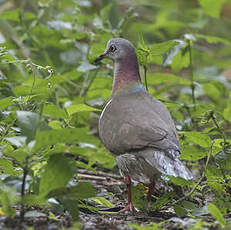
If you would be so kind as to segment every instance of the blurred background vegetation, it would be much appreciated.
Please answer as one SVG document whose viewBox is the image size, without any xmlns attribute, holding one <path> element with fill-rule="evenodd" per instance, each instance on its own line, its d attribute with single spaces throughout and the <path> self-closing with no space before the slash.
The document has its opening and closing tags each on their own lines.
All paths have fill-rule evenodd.
<svg viewBox="0 0 231 230">
<path fill-rule="evenodd" d="M 130 0 L 62 0 L 0 0 L 0 174 L 0 214 L 13 218 L 18 216 L 16 211 L 20 210 L 20 220 L 34 207 L 48 207 L 52 210 L 49 214 L 51 219 L 57 212 L 57 205 L 70 212 L 74 219 L 78 218 L 77 206 L 96 212 L 98 210 L 82 200 L 91 197 L 99 200 L 91 182 L 78 182 L 77 167 L 93 171 L 113 172 L 114 164 L 113 156 L 105 150 L 98 138 L 97 122 L 101 109 L 109 98 L 112 84 L 113 64 L 107 60 L 97 66 L 93 60 L 104 51 L 107 41 L 113 37 L 124 37 L 133 43 L 137 51 L 143 82 L 147 84 L 150 93 L 165 103 L 174 118 L 181 141 L 182 153 L 181 158 L 191 169 L 196 177 L 194 182 L 183 181 L 178 178 L 170 178 L 169 182 L 179 186 L 188 186 L 182 190 L 186 196 L 187 202 L 178 202 L 174 207 L 177 216 L 193 216 L 197 227 L 190 229 L 204 229 L 207 223 L 201 216 L 211 214 L 217 221 L 220 227 L 229 226 L 228 215 L 231 209 L 230 193 L 231 189 L 230 173 L 231 165 L 231 0 Z M 179 199 L 181 195 L 169 193 L 159 195 L 159 202 L 153 205 L 153 210 L 158 210 Z M 58 204 L 50 202 L 52 197 L 58 200 Z M 104 206 L 112 206 L 104 200 Z"/>
</svg>

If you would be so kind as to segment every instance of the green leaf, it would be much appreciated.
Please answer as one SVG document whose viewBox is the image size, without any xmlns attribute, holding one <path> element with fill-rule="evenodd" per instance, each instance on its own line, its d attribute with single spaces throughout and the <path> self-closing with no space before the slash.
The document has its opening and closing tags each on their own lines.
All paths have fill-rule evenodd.
<svg viewBox="0 0 231 230">
<path fill-rule="evenodd" d="M 104 207 L 106 207 L 111 208 L 115 206 L 109 201 L 103 197 L 95 197 L 91 199 L 93 200 L 93 201 L 98 204 Z"/>
<path fill-rule="evenodd" d="M 90 198 L 96 196 L 96 192 L 94 188 L 91 183 L 87 182 L 79 182 L 78 185 L 70 187 L 57 189 L 52 191 L 47 195 L 50 197 L 55 197 L 61 199 L 77 200 Z"/>
<path fill-rule="evenodd" d="M 90 166 L 96 163 L 97 163 L 104 167 L 109 169 L 113 168 L 115 164 L 114 157 L 111 153 L 109 153 L 106 149 L 102 147 L 96 148 L 84 148 L 75 146 L 71 146 L 69 150 L 70 153 L 80 155 L 88 159 L 89 163 L 87 164 L 90 165 Z"/>
<path fill-rule="evenodd" d="M 61 188 L 67 185 L 67 184 L 74 174 L 75 174 L 76 170 L 75 164 L 73 160 L 68 158 L 61 154 L 55 154 L 50 157 L 41 178 L 40 183 L 39 189 L 39 193 L 41 197 L 45 197 L 49 192 L 55 189 Z"/>
<path fill-rule="evenodd" d="M 4 171 L 5 174 L 14 175 L 14 167 L 11 161 L 7 159 L 3 158 L 0 158 L 0 169 Z"/>
<path fill-rule="evenodd" d="M 61 202 L 65 209 L 68 210 L 75 221 L 78 220 L 78 202 L 75 200 L 61 200 Z"/>
<path fill-rule="evenodd" d="M 188 50 L 186 49 L 187 47 L 184 48 L 184 49 L 179 52 L 173 57 L 171 66 L 173 70 L 173 71 L 178 72 L 183 68 L 188 67 L 190 63 L 190 58 Z"/>
<path fill-rule="evenodd" d="M 8 20 L 13 21 L 19 22 L 20 18 L 19 15 L 20 17 L 20 10 L 16 8 L 16 9 L 8 11 L 3 11 L 3 13 L 1 13 L 1 18 L 4 19 Z"/>
<path fill-rule="evenodd" d="M 182 178 L 178 177 L 174 177 L 168 176 L 169 179 L 170 177 L 171 182 L 177 185 L 183 186 L 187 186 L 195 184 L 191 181 L 185 180 Z"/>
<path fill-rule="evenodd" d="M 221 169 L 214 165 L 209 165 L 207 168 L 206 173 L 207 183 L 211 188 L 212 192 L 213 191 L 221 197 L 224 190 L 223 184 L 224 182 L 223 178 L 223 174 L 221 170 Z"/>
<path fill-rule="evenodd" d="M 136 185 L 138 186 L 133 186 L 131 187 L 132 191 L 132 201 L 134 205 L 134 206 L 143 211 L 144 210 L 146 209 L 147 205 L 147 201 L 148 200 L 144 199 L 144 189 L 143 185 Z"/>
<path fill-rule="evenodd" d="M 195 37 L 200 40 L 200 39 L 205 40 L 209 43 L 222 43 L 226 45 L 231 46 L 231 42 L 230 41 L 220 37 L 212 36 L 205 35 L 201 34 L 194 34 Z"/>
<path fill-rule="evenodd" d="M 208 148 L 210 145 L 211 141 L 210 137 L 206 134 L 199 132 L 184 132 L 184 136 L 185 136 L 187 141 L 190 142 L 192 142 L 196 144 L 202 146 L 200 147 Z"/>
<path fill-rule="evenodd" d="M 109 16 L 113 3 L 110 3 L 105 6 L 105 7 L 101 9 L 100 13 L 100 17 L 104 23 L 105 22 L 109 19 Z"/>
<path fill-rule="evenodd" d="M 105 44 L 101 43 L 95 43 L 91 45 L 90 54 L 89 56 L 88 54 L 88 59 L 90 63 L 93 63 L 96 58 L 100 55 L 104 53 L 105 49 Z"/>
<path fill-rule="evenodd" d="M 173 192 L 170 192 L 166 193 L 160 197 L 152 204 L 150 209 L 153 210 L 158 210 L 168 203 L 171 199 L 172 199 L 177 195 Z"/>
<path fill-rule="evenodd" d="M 18 124 L 21 129 L 21 134 L 27 137 L 27 143 L 34 139 L 36 132 L 39 121 L 39 117 L 36 113 L 28 111 L 17 111 L 16 114 L 17 114 Z"/>
<path fill-rule="evenodd" d="M 25 12 L 24 14 L 24 18 L 27 20 L 32 20 L 36 18 L 36 15 L 31 12 Z"/>
<path fill-rule="evenodd" d="M 57 130 L 43 131 L 37 132 L 36 137 L 36 143 L 34 149 L 36 150 L 40 148 L 45 147 L 58 143 L 65 143 L 80 142 L 93 143 L 97 143 L 100 141 L 99 140 L 92 136 L 88 134 L 87 135 L 87 130 L 84 128 L 62 128 L 64 129 Z"/>
<path fill-rule="evenodd" d="M 203 88 L 206 94 L 212 98 L 213 100 L 217 100 L 219 99 L 221 95 L 221 91 L 217 88 L 215 84 L 211 83 L 204 83 L 203 86 Z"/>
<path fill-rule="evenodd" d="M 220 1 L 214 0 L 199 0 L 199 2 L 203 9 L 205 13 L 209 15 L 210 16 L 217 18 L 219 18 L 220 14 L 220 11 L 223 4 L 226 0 L 218 0 Z"/>
<path fill-rule="evenodd" d="M 65 111 L 57 106 L 53 104 L 48 104 L 50 105 L 45 105 L 43 109 L 43 113 L 46 115 L 48 115 L 52 118 L 59 118 L 66 119 L 67 117 L 67 115 Z"/>
<path fill-rule="evenodd" d="M 225 119 L 230 122 L 231 122 L 231 103 L 229 103 L 225 109 L 224 108 L 223 115 L 224 119 Z"/>
<path fill-rule="evenodd" d="M 186 85 L 190 85 L 190 81 L 186 79 L 180 77 L 173 74 L 160 73 L 157 73 L 153 74 L 148 74 L 147 78 L 148 84 L 151 84 L 156 85 L 165 83 L 170 84 L 177 84 Z"/>
<path fill-rule="evenodd" d="M 18 146 L 16 147 L 21 147 L 25 145 L 26 143 L 26 137 L 24 136 L 14 136 L 12 137 L 6 137 L 5 140 L 7 140 L 9 142 L 13 145 Z"/>
<path fill-rule="evenodd" d="M 178 205 L 175 205 L 174 208 L 175 211 L 177 216 L 181 217 L 186 216 L 187 216 L 187 212 L 188 213 L 186 209 L 185 208 Z"/>
<path fill-rule="evenodd" d="M 180 159 L 184 160 L 195 161 L 205 158 L 207 156 L 207 152 L 204 150 L 202 150 L 195 146 L 190 145 L 187 143 L 183 145 L 182 146 L 182 152 L 180 156 Z"/>
<path fill-rule="evenodd" d="M 192 215 L 199 217 L 198 216 L 208 215 L 209 214 L 208 207 L 207 205 L 200 207 L 193 210 Z"/>
<path fill-rule="evenodd" d="M 2 209 L 5 214 L 11 218 L 13 218 L 15 216 L 16 212 L 15 208 L 11 207 L 16 204 L 19 199 L 19 198 L 14 188 L 7 187 L 5 186 L 1 186 L 0 191 L 0 204 L 1 202 Z"/>
<path fill-rule="evenodd" d="M 4 155 L 10 156 L 11 157 L 18 161 L 18 162 L 21 166 L 25 165 L 22 163 L 24 163 L 24 159 L 25 159 L 28 153 L 29 152 L 27 147 L 23 146 L 25 147 L 20 147 L 15 150 L 12 146 L 8 145 L 4 147 L 3 150 Z"/>
<path fill-rule="evenodd" d="M 43 199 L 45 198 L 38 195 L 32 194 L 26 194 L 23 198 L 22 202 L 28 206 L 30 207 L 37 206 L 45 206 L 48 204 L 46 200 L 47 199 Z"/>
<path fill-rule="evenodd" d="M 73 104 L 69 106 L 66 109 L 69 115 L 71 115 L 78 112 L 94 111 L 102 111 L 100 110 L 95 108 L 84 104 Z"/>
<path fill-rule="evenodd" d="M 208 206 L 208 209 L 211 214 L 219 223 L 221 227 L 224 227 L 226 223 L 226 222 L 222 214 L 218 208 L 212 203 L 211 202 Z"/>
<path fill-rule="evenodd" d="M 225 148 L 223 151 L 223 149 L 215 156 L 216 162 L 217 163 L 218 163 L 220 168 L 223 169 L 227 170 L 231 170 L 231 148 Z"/>
<path fill-rule="evenodd" d="M 187 210 L 191 211 L 197 208 L 197 205 L 195 203 L 188 201 L 185 200 L 180 203 L 186 210 Z"/>
<path fill-rule="evenodd" d="M 13 99 L 11 97 L 7 97 L 5 98 L 0 100 L 0 110 L 4 109 L 13 104 Z"/>
<path fill-rule="evenodd" d="M 92 213 L 99 213 L 99 210 L 95 207 L 82 203 L 80 204 L 78 204 L 78 208 L 84 210 L 85 212 Z"/>
<path fill-rule="evenodd" d="M 148 51 L 143 50 L 139 48 L 135 50 L 137 51 L 136 52 L 139 64 L 142 66 L 146 66 L 147 64 L 147 57 L 149 53 Z"/>
<path fill-rule="evenodd" d="M 150 50 L 150 54 L 154 57 L 155 56 L 161 56 L 165 54 L 165 53 L 169 51 L 169 49 L 179 44 L 179 42 L 177 41 L 172 40 L 168 41 L 159 43 L 155 43 L 151 46 Z"/>
<path fill-rule="evenodd" d="M 58 120 L 54 120 L 50 121 L 48 125 L 50 126 L 48 127 L 51 127 L 53 129 L 61 129 L 62 127 L 62 125 L 60 121 Z"/>
<path fill-rule="evenodd" d="M 141 66 L 146 66 L 147 64 L 147 59 L 150 54 L 150 50 L 145 43 L 144 39 L 142 35 L 140 35 L 139 38 L 139 46 L 136 50 L 137 58 L 138 56 L 138 61 Z"/>
</svg>

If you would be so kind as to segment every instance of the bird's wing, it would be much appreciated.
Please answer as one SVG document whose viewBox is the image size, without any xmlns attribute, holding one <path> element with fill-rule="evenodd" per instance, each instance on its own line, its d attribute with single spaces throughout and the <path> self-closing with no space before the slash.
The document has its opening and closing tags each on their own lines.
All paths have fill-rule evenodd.
<svg viewBox="0 0 231 230">
<path fill-rule="evenodd" d="M 148 126 L 145 126 L 146 124 L 142 122 L 134 122 L 134 120 L 129 120 L 131 121 L 124 122 L 121 126 L 118 131 L 118 135 L 120 136 L 120 143 L 125 144 L 120 146 L 125 151 L 129 152 L 135 149 L 141 149 L 151 147 L 164 152 L 172 159 L 178 156 L 180 152 L 180 148 L 178 144 L 178 139 L 174 136 L 172 134 L 168 129 L 163 128 L 161 120 L 156 124 L 152 124 Z M 124 136 L 125 133 L 127 137 L 122 140 Z"/>
<path fill-rule="evenodd" d="M 179 155 L 180 149 L 174 123 L 166 107 L 159 101 L 155 99 L 146 92 L 141 92 L 112 99 L 105 109 L 100 122 L 100 136 L 107 148 L 115 154 L 119 154 L 135 150 L 149 147 L 153 147 L 167 153 L 169 157 L 174 158 Z"/>
</svg>

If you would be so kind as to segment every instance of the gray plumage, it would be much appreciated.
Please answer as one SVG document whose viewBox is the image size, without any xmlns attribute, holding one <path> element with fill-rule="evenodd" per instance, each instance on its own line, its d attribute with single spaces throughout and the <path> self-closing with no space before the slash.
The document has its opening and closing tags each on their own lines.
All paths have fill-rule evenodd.
<svg viewBox="0 0 231 230">
<path fill-rule="evenodd" d="M 140 80 L 138 67 L 134 71 L 134 66 L 138 66 L 136 57 L 133 46 L 131 51 L 131 43 L 124 39 L 111 39 L 108 44 L 107 49 L 104 55 L 109 55 L 110 45 L 116 45 L 124 57 L 118 58 L 118 52 L 114 60 L 111 52 L 109 58 L 115 61 L 114 79 L 112 95 L 110 100 L 105 107 L 100 117 L 99 124 L 99 131 L 100 137 L 103 143 L 109 151 L 116 155 L 116 162 L 120 170 L 123 175 L 128 175 L 134 180 L 144 183 L 150 183 L 157 177 L 162 174 L 183 178 L 187 180 L 192 179 L 192 174 L 183 164 L 179 159 L 180 151 L 180 147 L 174 123 L 169 112 L 163 103 L 152 97 L 142 86 Z M 130 51 L 133 57 L 129 58 Z M 137 63 L 131 65 L 132 61 Z"/>
</svg>

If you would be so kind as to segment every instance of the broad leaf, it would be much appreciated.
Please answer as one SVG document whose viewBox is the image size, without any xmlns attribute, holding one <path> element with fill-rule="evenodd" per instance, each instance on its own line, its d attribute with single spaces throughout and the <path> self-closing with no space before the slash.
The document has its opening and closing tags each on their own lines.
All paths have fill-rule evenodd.
<svg viewBox="0 0 231 230">
<path fill-rule="evenodd" d="M 184 136 L 185 136 L 187 141 L 190 142 L 192 142 L 202 147 L 207 148 L 210 146 L 210 141 L 211 143 L 210 137 L 206 134 L 204 134 L 200 132 L 184 132 Z"/>
<path fill-rule="evenodd" d="M 170 84 L 177 84 L 186 85 L 190 85 L 190 81 L 186 79 L 180 77 L 173 74 L 160 73 L 157 73 L 153 74 L 148 74 L 147 78 L 148 84 L 151 84 L 156 85 L 165 83 Z"/>
<path fill-rule="evenodd" d="M 13 104 L 13 99 L 11 97 L 7 97 L 5 98 L 0 100 L 0 110 L 4 109 L 9 106 Z"/>
<path fill-rule="evenodd" d="M 93 186 L 88 182 L 80 182 L 75 186 L 64 188 L 57 189 L 52 191 L 48 195 L 48 196 L 53 197 L 60 198 L 58 199 L 73 200 L 77 200 L 84 199 L 88 198 L 93 197 L 96 195 L 96 192 Z"/>
<path fill-rule="evenodd" d="M 211 202 L 208 206 L 208 209 L 211 214 L 219 223 L 221 227 L 224 227 L 226 223 L 226 222 L 222 214 L 218 208 L 212 203 Z"/>
<path fill-rule="evenodd" d="M 194 34 L 194 36 L 198 39 L 204 40 L 208 42 L 209 43 L 220 43 L 231 46 L 231 42 L 228 40 L 227 40 L 224 38 L 214 36 L 210 36 L 201 34 Z"/>
<path fill-rule="evenodd" d="M 223 116 L 227 121 L 231 122 L 231 103 L 229 103 L 226 108 L 225 108 L 223 112 Z"/>
<path fill-rule="evenodd" d="M 75 164 L 73 160 L 68 158 L 63 155 L 60 154 L 56 154 L 51 156 L 45 168 L 45 170 L 41 177 L 39 189 L 39 193 L 41 197 L 45 197 L 49 192 L 55 189 L 61 188 L 67 185 L 67 184 L 74 174 L 76 170 Z"/>
<path fill-rule="evenodd" d="M 209 15 L 210 16 L 217 18 L 219 18 L 220 14 L 220 11 L 222 6 L 225 1 L 226 0 L 218 0 L 220 1 L 214 0 L 199 0 L 199 2 L 203 9 L 205 13 Z"/>
<path fill-rule="evenodd" d="M 49 115 L 49 117 L 54 118 L 59 118 L 66 119 L 67 117 L 67 115 L 65 111 L 57 106 L 53 104 L 48 104 L 50 105 L 45 105 L 43 109 L 43 113 L 46 115 Z"/>
<path fill-rule="evenodd" d="M 186 48 L 188 47 L 185 47 L 184 49 L 179 52 L 173 57 L 171 65 L 173 70 L 173 71 L 178 72 L 183 68 L 188 67 L 190 63 L 190 57 L 189 52 Z"/>
<path fill-rule="evenodd" d="M 14 168 L 12 162 L 9 160 L 4 158 L 0 158 L 0 169 L 4 171 L 5 174 L 13 175 L 14 173 Z"/>
<path fill-rule="evenodd" d="M 104 207 L 106 207 L 111 208 L 115 206 L 109 201 L 103 197 L 95 197 L 91 199 L 93 200 L 93 201 L 98 204 Z"/>
<path fill-rule="evenodd" d="M 64 128 L 62 129 L 46 131 L 42 131 L 38 132 L 37 131 L 36 138 L 35 150 L 43 147 L 45 148 L 48 146 L 58 143 L 66 143 L 79 142 L 96 143 L 100 141 L 96 139 L 96 138 L 92 136 L 87 134 L 87 129 L 83 128 Z"/>
<path fill-rule="evenodd" d="M 35 138 L 35 136 L 37 128 L 39 122 L 39 118 L 38 114 L 34 113 L 35 112 L 25 111 L 17 111 L 18 124 L 21 129 L 22 136 L 23 135 L 27 137 L 27 143 L 28 143 Z"/>
<path fill-rule="evenodd" d="M 66 108 L 69 115 L 71 115 L 78 112 L 93 111 L 100 111 L 100 110 L 90 106 L 83 104 L 73 104 L 71 105 Z"/>
<path fill-rule="evenodd" d="M 151 47 L 150 50 L 150 54 L 153 56 L 161 56 L 165 54 L 165 53 L 169 51 L 169 49 L 175 46 L 180 43 L 178 41 L 170 40 L 170 41 L 158 43 L 154 43 Z"/>
</svg>

